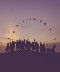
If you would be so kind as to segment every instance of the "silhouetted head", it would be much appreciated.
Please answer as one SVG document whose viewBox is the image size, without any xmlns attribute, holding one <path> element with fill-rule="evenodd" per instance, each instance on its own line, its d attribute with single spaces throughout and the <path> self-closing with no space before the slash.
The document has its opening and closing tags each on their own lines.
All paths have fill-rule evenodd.
<svg viewBox="0 0 60 72">
<path fill-rule="evenodd" d="M 19 41 L 22 41 L 20 39 L 19 37 Z"/>
<path fill-rule="evenodd" d="M 15 41 L 18 42 L 18 40 Z"/>
<path fill-rule="evenodd" d="M 45 45 L 48 46 L 48 44 Z"/>
<path fill-rule="evenodd" d="M 41 41 L 40 44 L 42 44 Z"/>
<path fill-rule="evenodd" d="M 11 45 L 11 42 L 10 43 Z"/>
<path fill-rule="evenodd" d="M 35 38 L 34 41 L 35 43 Z"/>
<path fill-rule="evenodd" d="M 29 42 L 30 44 L 30 41 Z"/>
<path fill-rule="evenodd" d="M 44 44 L 45 46 L 45 43 Z"/>
</svg>

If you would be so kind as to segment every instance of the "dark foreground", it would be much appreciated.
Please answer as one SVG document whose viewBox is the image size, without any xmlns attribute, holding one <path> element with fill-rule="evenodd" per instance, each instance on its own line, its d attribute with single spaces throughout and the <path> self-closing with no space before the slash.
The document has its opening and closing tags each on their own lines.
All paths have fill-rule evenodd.
<svg viewBox="0 0 60 72">
<path fill-rule="evenodd" d="M 60 53 L 56 53 L 55 55 L 49 54 L 51 55 L 45 54 L 43 55 L 37 52 L 33 52 L 21 51 L 17 51 L 13 53 L 8 53 L 0 54 L 0 72 L 60 72 Z"/>
</svg>

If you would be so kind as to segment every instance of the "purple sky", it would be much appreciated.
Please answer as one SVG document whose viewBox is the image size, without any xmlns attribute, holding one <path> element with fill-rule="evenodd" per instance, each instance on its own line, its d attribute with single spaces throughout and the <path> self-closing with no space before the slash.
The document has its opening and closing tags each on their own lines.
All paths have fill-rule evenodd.
<svg viewBox="0 0 60 72">
<path fill-rule="evenodd" d="M 60 0 L 0 0 L 0 37 L 7 37 L 11 37 L 12 33 L 12 32 L 14 29 L 16 33 L 14 34 L 14 38 L 17 39 L 19 38 L 24 39 L 25 37 L 25 39 L 29 38 L 32 42 L 35 37 L 36 41 L 41 42 L 39 41 L 44 42 L 53 43 L 51 42 L 55 43 L 53 42 L 60 42 Z M 29 20 L 30 18 L 33 19 L 33 18 L 37 18 L 37 22 L 32 20 L 31 21 Z M 0 38 L 0 42 L 7 42 L 7 40 L 4 40 L 3 38 L 3 40 Z M 44 22 L 48 23 L 46 24 L 48 25 L 44 26 Z M 42 19 L 42 21 L 40 24 L 39 20 Z M 16 26 L 18 23 L 19 27 L 17 28 Z M 55 41 L 53 40 L 55 37 L 56 39 Z M 50 31 L 49 29 L 51 28 L 52 30 Z M 24 23 L 21 21 L 24 20 Z M 28 19 L 28 21 L 25 20 Z"/>
</svg>

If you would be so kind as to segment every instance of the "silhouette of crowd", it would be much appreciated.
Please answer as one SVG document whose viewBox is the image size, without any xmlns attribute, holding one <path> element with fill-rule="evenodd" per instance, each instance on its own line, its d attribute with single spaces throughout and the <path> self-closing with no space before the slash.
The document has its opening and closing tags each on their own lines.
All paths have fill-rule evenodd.
<svg viewBox="0 0 60 72">
<path fill-rule="evenodd" d="M 21 39 L 17 40 L 15 43 L 14 41 L 7 43 L 7 47 L 6 47 L 5 51 L 13 53 L 12 52 L 16 51 L 14 50 L 20 51 L 21 50 L 32 51 L 36 51 L 41 53 L 42 54 L 46 54 L 44 53 L 50 54 L 54 54 L 55 52 L 56 45 L 55 44 L 51 47 L 53 48 L 48 47 L 46 48 L 45 42 L 43 45 L 40 41 L 40 45 L 36 40 L 35 42 L 35 38 L 33 42 L 31 42 L 27 39 L 28 40 L 23 39 L 25 40 L 19 40 Z"/>
</svg>

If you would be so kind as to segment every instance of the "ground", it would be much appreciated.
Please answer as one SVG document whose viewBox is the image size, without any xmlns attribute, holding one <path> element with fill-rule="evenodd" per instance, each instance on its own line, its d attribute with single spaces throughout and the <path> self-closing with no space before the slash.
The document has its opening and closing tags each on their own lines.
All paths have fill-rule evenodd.
<svg viewBox="0 0 60 72">
<path fill-rule="evenodd" d="M 4 53 L 0 54 L 0 72 L 60 72 L 60 53 L 57 53 L 53 55 L 51 53 L 50 55 L 46 54 L 42 55 L 41 53 L 35 52 L 21 51 L 16 51 L 12 53 Z"/>
</svg>

